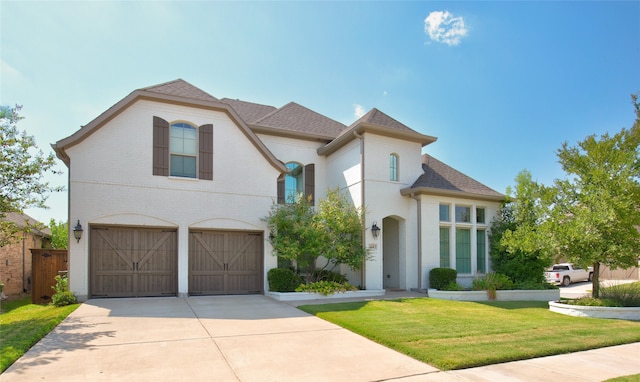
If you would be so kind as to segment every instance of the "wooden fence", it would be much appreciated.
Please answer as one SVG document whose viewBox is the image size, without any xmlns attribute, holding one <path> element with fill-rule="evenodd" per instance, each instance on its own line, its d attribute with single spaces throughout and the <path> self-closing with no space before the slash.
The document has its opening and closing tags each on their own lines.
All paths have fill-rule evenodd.
<svg viewBox="0 0 640 382">
<path fill-rule="evenodd" d="M 32 303 L 37 304 L 42 304 L 51 302 L 52 295 L 56 292 L 51 288 L 56 285 L 55 276 L 68 271 L 68 259 L 67 250 L 53 249 L 31 249 L 32 257 Z"/>
</svg>

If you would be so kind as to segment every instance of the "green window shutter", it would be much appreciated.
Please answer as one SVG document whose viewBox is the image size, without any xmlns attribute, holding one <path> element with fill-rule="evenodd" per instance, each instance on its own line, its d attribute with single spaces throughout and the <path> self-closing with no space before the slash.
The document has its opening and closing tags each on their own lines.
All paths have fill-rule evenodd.
<svg viewBox="0 0 640 382">
<path fill-rule="evenodd" d="M 206 124 L 198 128 L 199 134 L 199 174 L 198 179 L 213 180 L 213 124 Z"/>
<path fill-rule="evenodd" d="M 486 273 L 486 239 L 485 230 L 477 230 L 477 268 L 478 272 L 482 273 Z"/>
<path fill-rule="evenodd" d="M 471 246 L 470 229 L 456 229 L 456 270 L 461 274 L 471 274 Z"/>
<path fill-rule="evenodd" d="M 440 268 L 450 268 L 450 253 L 449 232 L 450 232 L 449 228 L 441 227 L 440 230 Z"/>
<path fill-rule="evenodd" d="M 169 123 L 160 117 L 154 116 L 153 119 L 153 175 L 164 176 L 169 176 Z"/>
<path fill-rule="evenodd" d="M 315 184 L 315 164 L 309 164 L 304 167 L 305 174 L 304 176 L 304 180 L 305 186 L 304 184 L 305 200 L 309 200 L 312 205 L 314 204 Z"/>
</svg>

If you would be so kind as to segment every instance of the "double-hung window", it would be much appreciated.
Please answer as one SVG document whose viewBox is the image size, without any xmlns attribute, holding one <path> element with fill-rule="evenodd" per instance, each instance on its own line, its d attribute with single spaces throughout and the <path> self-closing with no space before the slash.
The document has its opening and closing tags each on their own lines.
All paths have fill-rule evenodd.
<svg viewBox="0 0 640 382">
<path fill-rule="evenodd" d="M 196 128 L 186 123 L 173 123 L 170 129 L 170 175 L 173 176 L 193 178 L 197 178 L 197 156 L 198 152 L 197 137 L 197 132 Z"/>
</svg>

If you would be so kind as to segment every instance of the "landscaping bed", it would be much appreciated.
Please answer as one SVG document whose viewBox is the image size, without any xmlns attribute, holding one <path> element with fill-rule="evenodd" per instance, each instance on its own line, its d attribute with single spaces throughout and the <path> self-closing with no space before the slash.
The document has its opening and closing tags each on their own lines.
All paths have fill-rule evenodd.
<svg viewBox="0 0 640 382">
<path fill-rule="evenodd" d="M 275 292 L 269 291 L 265 293 L 265 295 L 279 301 L 290 301 L 313 300 L 330 300 L 350 298 L 377 297 L 385 295 L 386 291 L 384 290 L 360 290 L 356 291 L 350 291 L 333 293 L 333 294 L 324 295 L 320 293 L 306 292 Z"/>
<path fill-rule="evenodd" d="M 566 315 L 578 317 L 587 317 L 607 319 L 618 319 L 640 321 L 640 307 L 616 307 L 594 306 L 589 306 L 573 305 L 560 302 L 550 301 L 549 306 L 550 311 Z"/>
<path fill-rule="evenodd" d="M 547 290 L 499 290 L 495 291 L 495 301 L 555 301 L 560 299 L 560 289 L 549 289 Z M 434 289 L 428 289 L 428 296 L 432 298 L 447 300 L 464 301 L 488 301 L 492 300 L 486 291 L 446 291 Z"/>
</svg>

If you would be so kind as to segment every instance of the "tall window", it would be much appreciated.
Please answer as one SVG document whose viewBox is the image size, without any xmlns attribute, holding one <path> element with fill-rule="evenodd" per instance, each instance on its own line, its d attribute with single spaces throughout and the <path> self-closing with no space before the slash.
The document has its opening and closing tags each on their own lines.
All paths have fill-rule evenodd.
<svg viewBox="0 0 640 382">
<path fill-rule="evenodd" d="M 399 177 L 398 176 L 398 172 L 399 158 L 397 154 L 391 154 L 390 157 L 390 180 L 393 181 L 398 181 Z"/>
<path fill-rule="evenodd" d="M 185 123 L 176 123 L 171 125 L 170 130 L 170 175 L 173 176 L 193 178 L 197 178 L 197 155 L 198 151 L 197 138 L 197 131 L 195 127 Z"/>
<path fill-rule="evenodd" d="M 440 227 L 440 268 L 450 268 L 450 263 L 449 252 L 450 254 L 449 235 L 450 229 L 447 227 Z"/>
<path fill-rule="evenodd" d="M 303 166 L 297 163 L 290 162 L 285 165 L 290 170 L 285 177 L 285 202 L 289 203 L 296 200 L 297 196 L 304 192 L 303 173 Z"/>
<path fill-rule="evenodd" d="M 462 229 L 458 228 L 456 231 L 456 269 L 459 274 L 471 274 L 471 229 Z"/>
<path fill-rule="evenodd" d="M 486 237 L 485 230 L 477 230 L 477 271 L 481 273 L 486 273 Z"/>
</svg>

